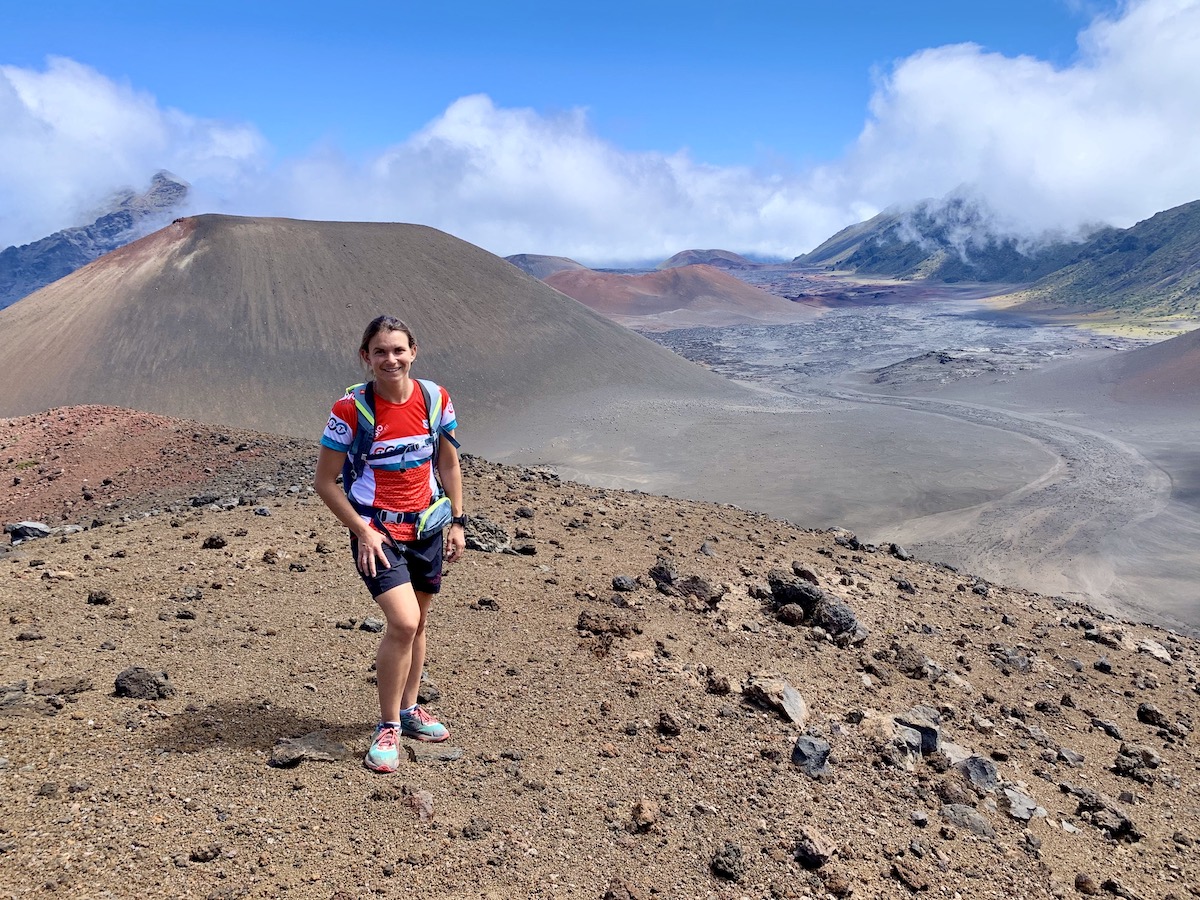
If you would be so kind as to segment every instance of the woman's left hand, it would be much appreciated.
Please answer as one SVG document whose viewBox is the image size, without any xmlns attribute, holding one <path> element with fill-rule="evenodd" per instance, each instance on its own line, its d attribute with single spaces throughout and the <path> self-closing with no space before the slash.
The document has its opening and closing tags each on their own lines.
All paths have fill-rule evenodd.
<svg viewBox="0 0 1200 900">
<path fill-rule="evenodd" d="M 464 526 L 457 524 L 452 524 L 447 534 L 444 547 L 444 557 L 447 562 L 454 562 L 460 559 L 465 549 L 465 531 Z"/>
</svg>

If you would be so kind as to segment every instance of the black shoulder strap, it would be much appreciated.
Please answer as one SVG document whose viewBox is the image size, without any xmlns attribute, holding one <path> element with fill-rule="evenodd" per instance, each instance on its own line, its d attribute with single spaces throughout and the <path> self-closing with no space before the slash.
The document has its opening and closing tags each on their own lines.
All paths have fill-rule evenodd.
<svg viewBox="0 0 1200 900">
<path fill-rule="evenodd" d="M 351 455 L 362 456 L 368 452 L 374 437 L 375 415 L 375 398 L 373 381 L 368 381 L 362 387 L 363 402 L 366 408 L 366 415 L 363 409 L 359 408 L 356 400 L 357 418 L 355 432 L 351 450 Z"/>
</svg>

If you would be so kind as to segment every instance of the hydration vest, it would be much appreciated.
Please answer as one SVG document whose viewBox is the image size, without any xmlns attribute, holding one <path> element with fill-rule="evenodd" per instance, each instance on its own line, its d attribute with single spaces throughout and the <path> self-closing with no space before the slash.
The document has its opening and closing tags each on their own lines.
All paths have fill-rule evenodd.
<svg viewBox="0 0 1200 900">
<path fill-rule="evenodd" d="M 342 470 L 343 487 L 352 505 L 360 514 L 375 518 L 386 511 L 361 503 L 351 496 L 351 488 L 372 461 L 379 461 L 420 449 L 420 444 L 397 445 L 380 454 L 372 456 L 370 452 L 374 441 L 375 431 L 375 411 L 373 381 L 349 386 L 345 395 L 353 397 L 357 411 L 357 421 L 354 436 Z M 435 383 L 424 379 L 412 379 L 421 390 L 427 413 L 426 422 L 432 446 L 431 462 L 436 488 L 432 500 L 436 502 L 443 494 L 437 467 L 440 440 L 444 437 L 457 449 L 460 445 L 450 430 L 441 430 L 442 398 L 441 388 Z M 406 519 L 391 519 L 396 522 Z"/>
</svg>

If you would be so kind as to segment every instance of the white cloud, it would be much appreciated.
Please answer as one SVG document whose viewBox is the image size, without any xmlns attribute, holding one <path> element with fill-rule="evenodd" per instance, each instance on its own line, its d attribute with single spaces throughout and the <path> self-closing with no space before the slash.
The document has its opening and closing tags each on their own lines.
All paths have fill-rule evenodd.
<svg viewBox="0 0 1200 900">
<path fill-rule="evenodd" d="M 0 66 L 0 247 L 79 222 L 78 214 L 118 186 L 143 187 L 154 170 L 165 167 L 193 183 L 199 209 L 243 214 L 420 222 L 443 229 L 498 253 L 535 252 L 568 255 L 586 262 L 658 258 L 688 247 L 712 247 L 789 256 L 803 252 L 841 228 L 889 206 L 962 190 L 989 200 L 1000 223 L 1025 234 L 1098 222 L 1124 225 L 1200 196 L 1200 71 L 1192 59 L 1200 42 L 1200 0 L 1130 0 L 1115 17 L 1098 19 L 1080 35 L 1078 59 L 1064 68 L 1030 57 L 1008 58 L 969 44 L 932 48 L 901 61 L 879 81 L 860 137 L 846 157 L 798 174 L 706 165 L 683 152 L 627 152 L 594 133 L 583 110 L 554 115 L 497 106 L 484 94 L 460 98 L 424 128 L 365 160 L 350 160 L 329 146 L 267 168 L 265 141 L 253 126 L 208 121 L 158 106 L 153 97 L 68 60 L 52 60 L 45 73 Z"/>
<path fill-rule="evenodd" d="M 963 184 L 989 200 L 1000 216 L 1022 230 L 1071 229 L 1082 223 L 1101 222 L 1125 226 L 1162 209 L 1200 198 L 1200 69 L 1193 60 L 1200 43 L 1200 4 L 1194 0 L 1143 0 L 1129 3 L 1119 18 L 1097 20 L 1080 35 L 1078 61 L 1063 70 L 1029 57 L 1007 58 L 968 44 L 931 49 L 904 60 L 879 87 L 872 101 L 870 120 L 840 174 L 877 202 L 901 202 L 941 195 Z"/>
<path fill-rule="evenodd" d="M 784 255 L 793 252 L 796 232 L 813 216 L 824 216 L 828 228 L 837 220 L 793 187 L 740 168 L 718 168 L 697 163 L 683 154 L 625 153 L 592 133 L 581 110 L 558 117 L 543 117 L 528 109 L 499 109 L 484 95 L 460 99 L 420 132 L 360 167 L 328 155 L 293 162 L 283 166 L 267 193 L 286 198 L 286 214 L 315 218 L 390 219 L 430 224 L 501 254 L 520 252 L 560 253 L 591 261 L 664 257 L 686 246 L 732 246 L 765 249 Z M 246 211 L 266 198 L 246 197 Z"/>
<path fill-rule="evenodd" d="M 253 127 L 202 120 L 177 110 L 161 108 L 150 94 L 115 82 L 88 67 L 68 59 L 52 58 L 43 72 L 0 65 L 0 213 L 0 247 L 34 240 L 63 227 L 87 223 L 89 214 L 120 188 L 145 189 L 153 173 L 164 167 L 189 180 L 230 179 L 260 166 L 266 143 Z"/>
</svg>

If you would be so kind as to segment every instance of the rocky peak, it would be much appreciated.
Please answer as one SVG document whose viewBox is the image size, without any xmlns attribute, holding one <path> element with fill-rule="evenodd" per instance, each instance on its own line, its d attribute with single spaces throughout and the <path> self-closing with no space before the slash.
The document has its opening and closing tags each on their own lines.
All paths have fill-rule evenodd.
<svg viewBox="0 0 1200 900">
<path fill-rule="evenodd" d="M 90 262 L 165 225 L 180 212 L 188 197 L 189 185 L 169 172 L 160 171 L 152 177 L 149 188 L 140 194 L 128 189 L 117 192 L 88 225 L 68 228 L 26 245 L 10 247 L 0 252 L 0 310 Z"/>
</svg>

